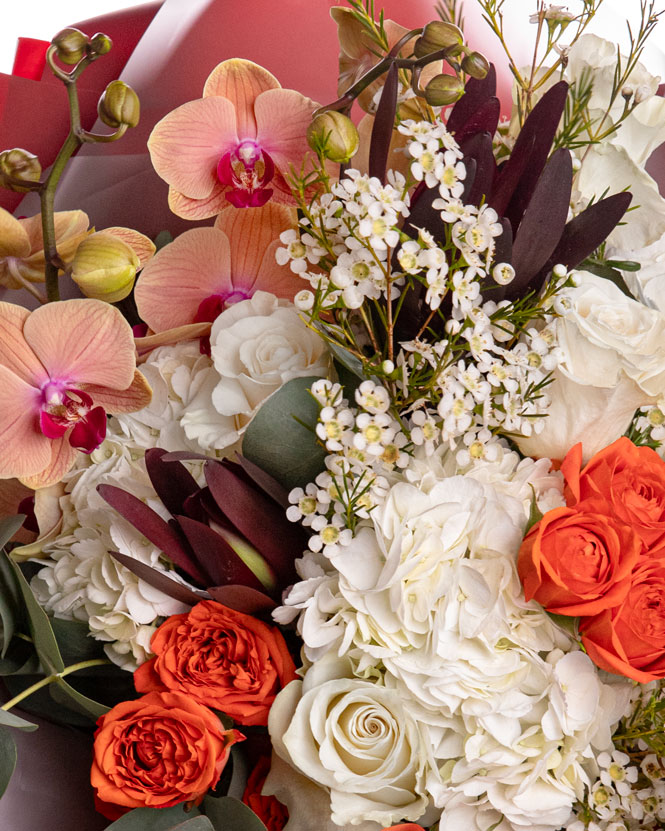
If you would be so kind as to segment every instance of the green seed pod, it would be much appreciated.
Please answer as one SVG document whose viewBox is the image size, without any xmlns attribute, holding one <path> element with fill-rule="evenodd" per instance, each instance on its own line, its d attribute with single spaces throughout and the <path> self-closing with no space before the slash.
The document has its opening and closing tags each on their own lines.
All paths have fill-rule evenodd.
<svg viewBox="0 0 665 831">
<path fill-rule="evenodd" d="M 359 143 L 358 131 L 350 118 L 339 112 L 330 110 L 317 115 L 310 124 L 307 133 L 307 139 L 310 147 L 331 161 L 338 164 L 345 164 L 354 156 L 358 149 Z"/>
<path fill-rule="evenodd" d="M 476 79 L 481 80 L 485 78 L 490 68 L 489 62 L 480 52 L 471 52 L 462 58 L 461 66 L 463 71 L 468 75 Z"/>
<path fill-rule="evenodd" d="M 464 44 L 464 37 L 462 31 L 454 24 L 442 21 L 432 21 L 425 26 L 422 34 L 415 43 L 414 52 L 417 58 L 420 58 L 445 48 L 453 48 L 451 55 L 459 55 Z"/>
<path fill-rule="evenodd" d="M 21 148 L 14 148 L 0 153 L 0 185 L 17 192 L 25 192 L 29 188 L 23 188 L 16 184 L 6 182 L 5 176 L 28 183 L 38 182 L 42 171 L 39 159 L 33 154 Z"/>
<path fill-rule="evenodd" d="M 106 35 L 102 33 L 95 33 L 92 37 L 88 46 L 88 54 L 96 56 L 101 56 L 106 54 L 112 49 L 112 40 Z"/>
<path fill-rule="evenodd" d="M 76 64 L 85 56 L 89 41 L 87 36 L 77 29 L 69 27 L 62 30 L 53 38 L 52 43 L 56 48 L 56 53 L 59 60 L 66 65 L 72 65 Z"/>
<path fill-rule="evenodd" d="M 137 95 L 131 87 L 118 79 L 109 83 L 98 102 L 98 113 L 101 120 L 107 125 L 116 129 L 123 124 L 133 128 L 138 124 L 140 115 L 140 103 Z"/>
<path fill-rule="evenodd" d="M 464 86 L 462 82 L 458 77 L 453 75 L 439 74 L 430 80 L 425 88 L 424 93 L 428 104 L 434 107 L 447 106 L 456 102 L 464 93 Z"/>
</svg>

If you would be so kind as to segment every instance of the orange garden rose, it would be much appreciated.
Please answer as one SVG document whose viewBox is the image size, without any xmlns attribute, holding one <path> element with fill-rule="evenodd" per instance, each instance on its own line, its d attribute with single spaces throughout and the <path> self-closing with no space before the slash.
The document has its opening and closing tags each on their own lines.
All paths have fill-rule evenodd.
<svg viewBox="0 0 665 831">
<path fill-rule="evenodd" d="M 120 703 L 99 719 L 95 739 L 91 780 L 99 802 L 130 809 L 140 807 L 165 808 L 183 802 L 199 802 L 208 790 L 216 785 L 228 758 L 231 745 L 245 738 L 236 730 L 224 731 L 218 717 L 210 710 L 183 694 L 170 692 L 153 692 L 136 700 Z"/>
<path fill-rule="evenodd" d="M 266 725 L 270 708 L 276 695 L 284 685 L 295 678 L 295 666 L 279 629 L 265 624 L 253 617 L 233 610 L 213 601 L 203 601 L 192 608 L 189 613 L 171 616 L 159 628 L 152 638 L 151 647 L 157 656 L 138 668 L 134 676 L 136 688 L 140 692 L 166 688 L 187 694 L 195 701 L 221 711 L 242 725 Z"/>
<path fill-rule="evenodd" d="M 630 590 L 625 600 L 618 606 L 581 621 L 580 628 L 583 644 L 592 660 L 601 668 L 613 673 L 621 674 L 642 683 L 665 678 L 665 560 L 644 557 L 634 572 Z"/>
<path fill-rule="evenodd" d="M 601 495 L 610 503 L 612 512 L 620 519 L 631 526 L 640 537 L 646 549 L 665 542 L 665 463 L 657 453 L 649 447 L 637 446 L 626 437 L 622 437 L 595 455 L 581 471 L 582 445 L 577 445 L 567 454 L 561 469 L 567 481 L 566 497 L 569 504 Z"/>
<path fill-rule="evenodd" d="M 519 553 L 518 570 L 527 600 L 534 598 L 550 612 L 570 616 L 595 615 L 622 602 L 629 591 L 632 571 L 637 562 L 641 547 L 640 539 L 628 525 L 614 518 L 611 506 L 602 500 L 587 500 L 572 508 L 557 508 L 546 513 L 525 537 Z"/>
<path fill-rule="evenodd" d="M 288 809 L 273 796 L 263 796 L 261 792 L 270 768 L 270 757 L 262 756 L 248 778 L 245 790 L 242 797 L 242 801 L 259 817 L 268 831 L 282 831 L 289 818 Z"/>
</svg>

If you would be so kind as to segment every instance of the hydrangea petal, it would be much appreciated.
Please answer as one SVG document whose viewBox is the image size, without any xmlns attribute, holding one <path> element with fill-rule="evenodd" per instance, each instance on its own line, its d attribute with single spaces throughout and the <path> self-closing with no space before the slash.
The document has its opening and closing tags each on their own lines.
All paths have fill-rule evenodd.
<svg viewBox="0 0 665 831">
<path fill-rule="evenodd" d="M 280 89 L 281 85 L 273 75 L 265 69 L 252 61 L 237 58 L 222 62 L 213 70 L 204 87 L 203 97 L 220 96 L 231 101 L 235 109 L 237 120 L 237 132 L 240 139 L 256 137 L 257 127 L 254 112 L 254 104 L 258 95 L 269 89 Z"/>
<path fill-rule="evenodd" d="M 235 109 L 232 102 L 222 97 L 210 97 L 185 103 L 164 117 L 154 128 L 147 143 L 152 163 L 159 176 L 175 189 L 191 198 L 198 199 L 210 196 L 217 182 L 216 171 L 219 160 L 226 150 L 238 143 Z"/>
<path fill-rule="evenodd" d="M 179 217 L 193 221 L 206 219 L 215 216 L 225 209 L 231 207 L 224 194 L 231 189 L 218 183 L 209 195 L 201 199 L 194 199 L 186 196 L 173 188 L 169 189 L 168 203 L 171 211 Z"/>
<path fill-rule="evenodd" d="M 4 209 L 0 208 L 0 258 L 9 256 L 18 257 L 26 257 L 30 252 L 30 242 L 27 234 L 20 221 Z"/>
<path fill-rule="evenodd" d="M 6 367 L 25 382 L 33 386 L 39 387 L 48 380 L 48 373 L 29 347 L 23 333 L 25 323 L 30 315 L 29 310 L 14 304 L 0 302 L 0 364 Z"/>
<path fill-rule="evenodd" d="M 291 164 L 299 171 L 304 157 L 311 152 L 306 139 L 306 134 L 314 111 L 319 105 L 295 90 L 278 89 L 266 91 L 257 97 L 254 108 L 257 124 L 257 140 L 263 150 L 271 156 L 275 164 L 283 174 L 288 174 Z"/>
<path fill-rule="evenodd" d="M 124 390 L 132 383 L 135 367 L 134 341 L 131 328 L 116 308 L 104 302 L 91 299 L 78 299 L 50 303 L 32 312 L 25 322 L 23 332 L 25 339 L 36 355 L 43 363 L 52 379 L 73 382 L 93 384 Z"/>
<path fill-rule="evenodd" d="M 136 287 L 135 298 L 141 318 L 156 332 L 194 322 L 198 307 L 205 298 L 223 291 L 232 291 L 230 246 L 228 236 L 215 228 L 197 228 L 186 231 L 158 253 L 143 271 Z M 247 239 L 240 241 L 245 245 L 249 244 Z"/>
<path fill-rule="evenodd" d="M 91 396 L 95 405 L 102 406 L 107 413 L 112 414 L 135 412 L 149 405 L 152 398 L 152 390 L 144 375 L 137 369 L 131 384 L 126 390 L 111 390 L 107 388 L 93 385 L 82 385 L 82 391 Z"/>
<path fill-rule="evenodd" d="M 39 392 L 4 366 L 0 365 L 0 445 L 2 449 L 0 456 L 0 478 L 23 478 L 38 473 L 48 465 L 51 457 L 50 441 L 39 432 L 37 416 Z"/>
<path fill-rule="evenodd" d="M 42 470 L 35 474 L 20 477 L 21 482 L 27 486 L 36 490 L 56 484 L 72 467 L 78 455 L 78 451 L 69 444 L 68 439 L 65 437 L 58 440 L 43 439 L 49 444 L 50 459 Z"/>
</svg>

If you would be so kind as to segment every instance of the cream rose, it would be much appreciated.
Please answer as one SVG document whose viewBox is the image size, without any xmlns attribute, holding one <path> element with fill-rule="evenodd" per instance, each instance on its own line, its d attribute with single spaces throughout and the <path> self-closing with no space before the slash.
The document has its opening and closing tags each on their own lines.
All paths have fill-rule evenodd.
<svg viewBox="0 0 665 831">
<path fill-rule="evenodd" d="M 277 753 L 288 754 L 286 761 L 318 785 L 329 791 L 332 821 L 338 825 L 358 825 L 364 822 L 377 822 L 382 828 L 401 820 L 416 821 L 423 815 L 427 806 L 426 777 L 431 774 L 429 741 L 396 691 L 355 678 L 334 678 L 322 681 L 322 672 L 317 668 L 317 680 L 293 681 L 277 695 L 269 716 L 269 729 Z"/>
<path fill-rule="evenodd" d="M 245 430 L 252 417 L 262 403 L 288 381 L 298 377 L 315 376 L 323 377 L 327 373 L 328 354 L 323 339 L 304 325 L 293 305 L 285 300 L 278 300 L 274 295 L 259 291 L 253 297 L 230 306 L 214 322 L 210 336 L 211 356 L 220 380 L 212 391 L 212 403 L 219 414 L 233 419 L 235 429 L 230 429 L 226 437 L 226 444 L 233 444 Z"/>
<path fill-rule="evenodd" d="M 581 441 L 585 460 L 623 434 L 628 427 L 636 409 L 656 402 L 665 392 L 665 317 L 659 312 L 625 295 L 610 281 L 587 272 L 578 272 L 579 286 L 566 294 L 570 307 L 556 325 L 560 353 L 558 369 L 554 372 L 554 380 L 547 390 L 551 403 L 543 430 L 537 435 L 516 440 L 520 448 L 527 455 L 563 458 L 573 445 Z"/>
</svg>

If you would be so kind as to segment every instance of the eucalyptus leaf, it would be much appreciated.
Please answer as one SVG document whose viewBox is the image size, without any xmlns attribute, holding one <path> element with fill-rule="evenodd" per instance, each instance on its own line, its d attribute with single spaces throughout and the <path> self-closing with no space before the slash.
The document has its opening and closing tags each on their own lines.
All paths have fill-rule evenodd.
<svg viewBox="0 0 665 831">
<path fill-rule="evenodd" d="M 89 730 L 94 726 L 95 719 L 89 715 L 85 716 L 78 712 L 55 702 L 50 692 L 51 685 L 38 690 L 21 702 L 21 710 L 25 713 L 43 718 L 51 722 L 62 726 L 73 727 Z M 43 675 L 13 675 L 3 678 L 3 683 L 12 697 L 19 694 L 36 682 L 43 679 Z"/>
<path fill-rule="evenodd" d="M 14 738 L 10 730 L 5 727 L 0 727 L 0 797 L 4 794 L 13 774 L 16 765 L 17 757 L 17 750 Z"/>
<path fill-rule="evenodd" d="M 211 822 L 207 817 L 201 815 L 187 820 L 184 822 L 173 827 L 170 831 L 215 831 L 214 827 Z"/>
<path fill-rule="evenodd" d="M 173 236 L 169 230 L 163 230 L 158 233 L 154 239 L 154 243 L 157 251 L 161 250 L 164 247 L 169 244 L 173 241 Z"/>
<path fill-rule="evenodd" d="M 265 825 L 250 808 L 239 800 L 228 796 L 217 798 L 206 796 L 202 805 L 205 814 L 212 822 L 215 831 L 267 831 Z"/>
<path fill-rule="evenodd" d="M 103 643 L 90 636 L 90 629 L 86 622 L 75 620 L 65 620 L 57 618 L 50 618 L 50 622 L 65 665 L 69 665 L 92 659 L 104 657 Z"/>
<path fill-rule="evenodd" d="M 198 809 L 193 808 L 187 813 L 182 804 L 162 809 L 144 808 L 137 808 L 126 814 L 106 828 L 105 831 L 171 831 L 182 828 L 188 821 L 201 815 Z M 200 831 L 197 829 L 191 829 L 187 826 L 187 831 Z M 205 831 L 206 825 L 199 830 Z"/>
<path fill-rule="evenodd" d="M 59 678 L 48 687 L 52 698 L 58 703 L 70 708 L 86 716 L 90 716 L 95 721 L 101 716 L 108 712 L 110 708 L 84 695 L 77 690 L 63 678 Z"/>
<path fill-rule="evenodd" d="M 0 639 L 0 657 L 4 659 L 16 629 L 16 625 L 21 616 L 20 590 L 10 561 L 6 553 L 0 549 L 0 621 L 2 628 Z M 4 534 L 0 528 L 0 540 Z M 6 519 L 0 525 L 6 523 Z"/>
<path fill-rule="evenodd" d="M 611 267 L 604 263 L 588 263 L 583 266 L 589 272 L 606 279 L 613 283 L 627 296 L 631 299 L 635 299 L 633 295 L 626 283 L 621 272 Z"/>
<path fill-rule="evenodd" d="M 325 449 L 319 445 L 314 431 L 320 408 L 310 391 L 311 386 L 319 378 L 308 377 L 292 379 L 265 401 L 249 424 L 243 439 L 243 455 L 275 479 L 288 490 L 311 483 L 324 468 Z"/>
<path fill-rule="evenodd" d="M 39 726 L 18 716 L 13 712 L 0 709 L 0 725 L 28 731 L 35 731 Z"/>
<path fill-rule="evenodd" d="M 21 514 L 0 519 L 0 548 L 3 548 L 7 543 L 21 527 L 26 517 Z"/>
</svg>

